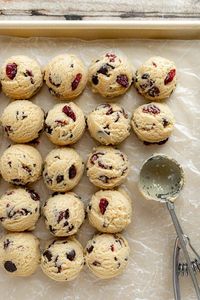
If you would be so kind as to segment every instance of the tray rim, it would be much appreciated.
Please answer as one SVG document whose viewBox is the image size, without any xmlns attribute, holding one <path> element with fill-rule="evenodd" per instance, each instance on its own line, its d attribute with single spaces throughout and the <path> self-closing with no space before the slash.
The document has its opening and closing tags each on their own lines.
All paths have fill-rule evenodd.
<svg viewBox="0 0 200 300">
<path fill-rule="evenodd" d="M 172 20 L 168 19 L 154 20 L 98 20 L 22 20 L 0 20 L 0 28 L 17 28 L 21 29 L 32 28 L 45 28 L 49 29 L 50 26 L 52 26 L 56 29 L 62 29 L 60 28 L 70 29 L 72 28 L 85 29 L 89 28 L 94 29 L 99 29 L 97 28 L 106 29 L 116 28 L 125 29 L 175 29 L 173 30 L 182 29 L 200 29 L 200 20 Z"/>
<path fill-rule="evenodd" d="M 157 38 L 162 39 L 200 39 L 200 20 L 171 20 L 167 19 L 155 20 L 145 20 L 141 19 L 142 20 L 76 20 L 78 21 L 70 20 L 6 20 L 0 20 L 0 35 L 9 35 L 26 37 L 33 36 L 69 37 L 80 38 L 89 40 L 93 39 L 112 38 L 122 38 L 153 39 Z"/>
<path fill-rule="evenodd" d="M 79 20 L 75 21 L 59 20 L 22 20 L 0 20 L 0 35 L 5 36 L 32 37 L 30 36 L 41 37 L 56 37 L 77 38 L 85 40 L 108 39 L 127 39 L 131 38 L 136 39 L 175 39 L 179 40 L 196 39 L 200 39 L 200 20 L 171 20 L 167 19 L 155 20 L 112 20 Z"/>
</svg>

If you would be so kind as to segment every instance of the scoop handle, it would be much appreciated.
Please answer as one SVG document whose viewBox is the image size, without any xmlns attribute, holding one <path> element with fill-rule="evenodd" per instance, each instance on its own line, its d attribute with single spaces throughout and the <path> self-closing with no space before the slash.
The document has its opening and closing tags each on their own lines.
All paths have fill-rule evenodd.
<svg viewBox="0 0 200 300">
<path fill-rule="evenodd" d="M 188 269 L 196 292 L 197 299 L 200 300 L 200 289 L 198 285 L 197 279 L 195 275 L 194 271 L 191 265 L 191 260 L 188 252 L 186 246 L 186 242 L 184 238 L 184 234 L 177 217 L 175 211 L 174 203 L 170 202 L 171 201 L 166 201 L 166 205 L 170 214 L 171 218 L 173 223 L 178 237 L 179 237 L 180 245 L 182 249 L 185 259 L 188 265 Z"/>
<path fill-rule="evenodd" d="M 175 241 L 173 257 L 173 282 L 174 296 L 175 300 L 181 300 L 180 288 L 179 277 L 178 269 L 179 255 L 180 251 L 179 242 L 179 238 L 177 237 Z"/>
</svg>

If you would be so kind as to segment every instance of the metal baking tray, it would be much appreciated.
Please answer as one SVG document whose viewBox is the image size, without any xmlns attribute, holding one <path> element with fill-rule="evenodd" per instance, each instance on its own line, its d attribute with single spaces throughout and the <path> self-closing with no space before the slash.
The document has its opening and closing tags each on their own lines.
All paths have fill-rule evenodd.
<svg viewBox="0 0 200 300">
<path fill-rule="evenodd" d="M 200 20 L 142 20 L 120 21 L 46 21 L 18 21 L 0 21 L 0 35 L 24 36 L 22 37 L 34 36 L 68 37 L 85 39 L 89 40 L 93 39 L 112 38 L 126 38 L 149 39 L 200 39 Z"/>
<path fill-rule="evenodd" d="M 50 281 L 39 273 L 39 278 L 36 273 L 31 279 L 11 279 L 4 275 L 0 276 L 0 282 L 3 286 L 1 290 L 2 297 L 9 300 L 13 299 L 17 300 L 22 299 L 39 300 L 47 299 L 67 300 L 78 299 L 83 300 L 87 299 L 106 300 L 114 299 L 135 300 L 172 300 L 172 293 L 171 268 L 172 256 L 172 250 L 175 234 L 169 220 L 165 223 L 165 216 L 164 208 L 158 208 L 157 204 L 152 205 L 142 200 L 136 191 L 136 175 L 133 175 L 134 183 L 129 181 L 133 195 L 139 199 L 135 206 L 136 212 L 134 216 L 137 229 L 133 232 L 129 229 L 129 236 L 134 247 L 131 262 L 132 274 L 130 270 L 124 275 L 122 287 L 120 278 L 115 279 L 111 282 L 101 282 L 95 278 L 91 277 L 84 272 L 78 280 L 71 283 L 66 283 L 66 286 Z M 0 21 L 0 36 L 23 37 L 35 37 L 76 38 L 89 41 L 95 44 L 95 40 L 104 39 L 127 39 L 134 39 L 137 48 L 140 40 L 148 40 L 143 44 L 151 47 L 143 49 L 143 54 L 147 51 L 147 55 L 152 52 L 157 48 L 151 44 L 151 40 L 171 40 L 172 43 L 169 48 L 168 54 L 172 53 L 176 40 L 188 40 L 183 43 L 188 51 L 183 53 L 191 53 L 190 42 L 200 39 L 200 20 L 184 20 L 180 21 L 172 20 L 144 20 L 122 21 L 22 21 Z M 178 201 L 178 207 L 180 211 L 182 222 L 188 210 L 188 206 L 183 204 L 189 196 L 192 200 L 193 210 L 193 219 L 187 219 L 186 227 L 193 239 L 197 236 L 197 247 L 200 246 L 199 238 L 200 234 L 194 231 L 194 222 L 199 228 L 200 224 L 198 209 L 198 203 L 194 201 L 197 197 L 199 184 L 197 181 L 199 174 L 191 163 L 190 168 L 186 170 L 188 178 L 188 184 L 186 193 L 183 198 L 184 202 Z M 187 131 L 183 140 L 180 134 L 181 128 L 177 131 L 173 146 L 177 139 L 182 147 L 183 157 L 179 160 L 179 149 L 176 153 L 176 144 L 173 153 L 183 165 L 185 152 L 184 153 L 185 142 L 188 133 Z M 166 239 L 163 246 L 167 256 L 152 249 L 155 242 L 159 244 L 158 236 L 162 238 L 162 233 L 160 227 L 166 235 Z M 184 279 L 182 284 L 185 286 L 184 294 L 187 300 L 191 300 L 195 299 L 190 286 Z M 148 239 L 148 232 L 151 232 L 151 236 L 157 234 L 151 230 L 156 230 L 154 213 L 158 213 L 157 226 L 159 227 L 156 241 Z M 185 69 L 183 69 L 184 74 L 189 74 L 188 69 L 193 56 L 198 60 L 198 54 L 197 49 L 194 55 L 187 56 L 188 60 Z M 182 89 L 177 94 L 177 99 L 183 101 L 183 109 L 187 104 L 182 95 Z M 134 164 L 131 167 L 134 172 L 138 170 L 137 161 L 138 157 L 133 157 Z M 148 224 L 143 223 L 141 226 L 139 218 L 143 213 Z M 133 271 L 138 278 L 139 285 L 135 284 L 134 277 L 132 283 L 132 275 Z M 139 146 L 146 156 L 150 155 L 151 150 L 145 149 Z M 196 192 L 189 191 L 189 184 L 196 185 Z M 156 269 L 153 269 L 151 260 L 157 259 Z M 7 49 L 2 47 L 3 59 L 7 54 Z M 83 278 L 86 285 L 82 289 L 76 286 L 81 285 Z M 146 230 L 144 240 L 140 235 L 140 231 Z M 197 76 L 193 76 L 195 81 L 194 88 L 198 86 Z M 36 98 L 36 104 L 40 105 L 40 98 L 40 94 Z M 94 96 L 89 94 L 88 102 L 94 100 Z M 187 112 L 183 111 L 182 117 L 187 119 Z M 54 43 L 51 54 L 51 56 L 57 47 Z M 80 150 L 84 148 L 83 141 L 79 145 Z M 199 152 L 195 152 L 190 155 L 198 157 Z M 143 281 L 145 277 L 151 278 L 148 282 Z M 84 102 L 79 101 L 80 106 L 84 107 Z M 87 43 L 83 42 L 82 44 L 86 49 Z M 199 150 L 195 143 L 195 151 Z M 191 156 L 187 156 L 188 164 Z M 194 122 L 194 128 L 199 125 Z M 192 96 L 188 93 L 188 100 Z M 200 120 L 200 111 L 197 116 Z M 12 288 L 7 289 L 10 283 Z M 173 100 L 172 107 L 176 105 Z M 82 187 L 87 182 L 83 181 Z M 149 277 L 147 272 L 152 272 Z M 53 105 L 51 99 L 49 105 Z M 154 150 L 163 151 L 160 148 Z M 199 42 L 197 40 L 198 47 L 200 47 Z M 181 51 L 181 44 L 178 49 Z M 5 97 L 1 93 L 0 97 Z M 155 226 L 151 229 L 151 224 Z M 109 41 L 106 46 L 109 47 Z M 84 100 L 84 94 L 81 99 Z M 180 123 L 179 126 L 185 126 Z M 170 275 L 165 277 L 166 273 Z M 190 143 L 185 147 L 188 148 Z M 198 74 L 198 69 L 195 74 Z"/>
</svg>

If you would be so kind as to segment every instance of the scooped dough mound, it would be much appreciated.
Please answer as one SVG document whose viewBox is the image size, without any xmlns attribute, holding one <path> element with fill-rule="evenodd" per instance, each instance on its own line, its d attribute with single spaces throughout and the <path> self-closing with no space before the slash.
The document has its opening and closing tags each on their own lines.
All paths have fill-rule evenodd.
<svg viewBox="0 0 200 300">
<path fill-rule="evenodd" d="M 174 128 L 174 124 L 175 122 L 174 117 L 171 111 L 167 105 L 162 103 L 151 102 L 153 103 L 146 104 L 139 107 L 133 112 L 132 121 L 132 126 L 134 131 L 140 140 L 150 143 L 160 143 L 167 140 L 171 134 Z"/>
<path fill-rule="evenodd" d="M 55 240 L 49 242 L 43 252 L 41 258 L 41 267 L 45 275 L 56 281 L 70 281 L 76 278 L 79 274 L 83 267 L 84 263 L 83 249 L 80 243 L 73 237 L 65 239 Z"/>
<path fill-rule="evenodd" d="M 120 185 L 126 178 L 128 174 L 129 168 L 128 159 L 126 155 L 119 150 L 111 147 L 105 146 L 100 146 L 95 149 L 89 156 L 87 164 L 87 175 L 92 183 L 97 186 L 103 189 L 112 189 L 112 188 Z"/>
<path fill-rule="evenodd" d="M 175 89 L 177 80 L 176 73 L 177 73 L 175 63 L 167 59 L 160 57 L 153 57 L 148 60 L 140 67 L 138 69 L 135 74 L 134 84 L 139 94 L 143 95 L 144 97 L 153 101 L 159 101 L 169 97 Z"/>
<path fill-rule="evenodd" d="M 81 137 L 85 129 L 85 118 L 83 113 L 81 109 L 74 103 L 70 102 L 71 103 L 58 104 L 53 107 L 48 113 L 45 122 L 45 131 L 47 135 L 51 142 L 57 145 L 67 145 L 72 144 L 78 141 Z"/>
<path fill-rule="evenodd" d="M 86 85 L 87 81 L 87 71 L 84 65 L 80 59 L 74 55 L 67 54 L 63 54 L 55 57 L 46 65 L 44 79 L 49 89 L 49 91 L 52 95 L 61 100 L 68 100 L 73 99 L 79 96 L 83 91 Z"/>
<path fill-rule="evenodd" d="M 128 137 L 130 133 L 130 120 L 127 114 L 123 108 L 116 104 L 111 104 L 105 103 L 97 106 L 95 110 L 91 112 L 88 116 L 87 121 L 88 128 L 91 136 L 102 144 L 107 145 L 115 145 L 120 143 Z"/>
<path fill-rule="evenodd" d="M 4 110 L 1 119 L 2 125 L 9 138 L 13 141 L 17 143 L 26 143 L 38 138 L 43 128 L 44 124 L 44 113 L 41 108 L 30 101 L 26 100 L 18 100 L 10 103 Z"/>
<path fill-rule="evenodd" d="M 84 168 L 84 163 L 81 157 L 74 149 L 70 148 L 60 147 L 49 152 L 45 159 L 43 175 L 44 181 L 47 186 L 50 190 L 61 192 L 65 192 L 70 190 L 74 188 L 79 182 L 83 174 Z"/>
<path fill-rule="evenodd" d="M 17 188 L 13 187 L 8 190 L 1 196 L 0 201 L 0 221 L 4 228 L 10 231 L 18 231 L 33 230 L 40 215 L 40 197 L 35 191 L 27 189 L 21 188 Z"/>
<path fill-rule="evenodd" d="M 21 55 L 13 56 L 7 59 L 1 68 L 0 76 L 1 80 L 2 88 L 3 92 L 9 97 L 13 99 L 28 99 L 38 92 L 43 83 L 43 74 L 40 66 L 37 61 L 31 58 Z"/>
<path fill-rule="evenodd" d="M 25 185 L 37 181 L 41 175 L 42 171 L 42 158 L 39 152 L 33 147 L 29 145 L 17 144 L 18 145 L 13 145 L 6 149 L 3 153 L 0 160 L 0 169 L 2 177 L 7 181 L 14 184 L 19 185 Z"/>
<path fill-rule="evenodd" d="M 124 190 L 100 190 L 93 195 L 87 207 L 88 218 L 91 225 L 95 227 L 99 232 L 115 233 L 119 232 L 125 229 L 129 225 L 131 221 L 132 209 L 131 200 L 125 192 Z"/>
<path fill-rule="evenodd" d="M 61 237 L 65 237 L 77 233 L 83 222 L 85 217 L 84 205 L 79 196 L 72 192 L 68 192 L 68 193 L 56 195 L 48 199 L 43 208 L 43 213 L 45 218 L 45 222 L 47 227 L 54 236 Z"/>
<path fill-rule="evenodd" d="M 129 62 L 128 62 L 126 56 L 118 55 L 112 52 L 108 52 L 94 59 L 89 69 L 89 81 L 91 85 L 93 93 L 99 93 L 101 96 L 109 98 L 115 97 L 124 94 L 128 89 L 132 83 L 133 72 Z"/>
<path fill-rule="evenodd" d="M 40 261 L 40 254 L 39 241 L 33 234 L 24 232 L 26 233 L 9 233 L 3 236 L 0 241 L 0 264 L 7 273 L 17 276 L 28 276 L 34 273 L 36 270 Z"/>
<path fill-rule="evenodd" d="M 128 243 L 122 235 L 118 234 L 97 234 L 87 243 L 85 251 L 85 255 L 86 263 L 89 269 L 98 277 L 104 279 L 108 279 L 119 275 L 125 270 L 129 256 L 130 250 Z"/>
</svg>

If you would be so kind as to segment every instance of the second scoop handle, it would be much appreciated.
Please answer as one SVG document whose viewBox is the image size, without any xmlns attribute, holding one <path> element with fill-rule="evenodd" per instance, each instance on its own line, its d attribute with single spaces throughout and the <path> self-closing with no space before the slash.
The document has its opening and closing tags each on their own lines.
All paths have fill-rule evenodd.
<svg viewBox="0 0 200 300">
<path fill-rule="evenodd" d="M 166 201 L 166 205 L 170 214 L 171 218 L 175 228 L 177 235 L 179 239 L 181 248 L 183 252 L 185 259 L 188 265 L 188 269 L 196 292 L 197 299 L 200 300 L 200 290 L 193 268 L 192 270 L 191 260 L 188 253 L 186 246 L 186 243 L 184 238 L 184 234 L 177 217 L 175 212 L 174 203 L 170 202 L 171 201 Z"/>
</svg>

